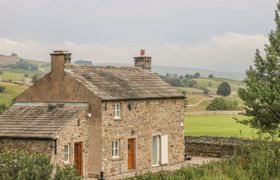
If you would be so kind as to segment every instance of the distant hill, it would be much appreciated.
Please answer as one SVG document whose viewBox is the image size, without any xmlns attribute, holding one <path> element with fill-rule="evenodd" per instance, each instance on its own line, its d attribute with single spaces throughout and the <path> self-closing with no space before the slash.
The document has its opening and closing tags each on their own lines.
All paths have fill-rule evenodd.
<svg viewBox="0 0 280 180">
<path fill-rule="evenodd" d="M 20 61 L 20 59 L 16 54 L 12 54 L 11 56 L 0 55 L 0 67 L 4 67 L 8 65 L 15 64 Z"/>
<path fill-rule="evenodd" d="M 155 65 L 153 66 L 152 67 L 152 71 L 161 75 L 166 75 L 167 73 L 180 75 L 191 74 L 198 72 L 200 73 L 202 77 L 208 77 L 209 74 L 213 74 L 216 77 L 218 77 L 230 79 L 240 80 L 244 79 L 245 75 L 245 70 L 240 72 L 226 72 L 216 71 L 204 69 L 195 68 L 187 67 L 179 67 L 159 66 Z M 24 59 L 13 53 L 11 56 L 0 55 L 0 69 L 4 69 L 2 68 L 8 65 L 15 64 L 16 64 L 21 60 L 27 61 L 29 63 L 34 64 L 38 66 L 39 74 L 43 74 L 49 72 L 50 68 L 50 63 L 48 62 L 36 60 Z M 111 63 L 93 63 L 93 65 L 100 66 L 133 66 L 133 64 Z M 73 63 L 82 64 L 86 61 L 89 65 L 88 61 L 84 60 L 80 60 L 76 61 L 73 61 Z M 33 74 L 37 72 L 32 72 L 32 74 Z"/>
</svg>

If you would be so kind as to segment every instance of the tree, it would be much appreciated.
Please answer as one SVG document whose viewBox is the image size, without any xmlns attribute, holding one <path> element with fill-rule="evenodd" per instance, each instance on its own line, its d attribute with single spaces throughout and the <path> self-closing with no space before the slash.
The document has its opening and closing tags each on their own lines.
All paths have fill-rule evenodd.
<svg viewBox="0 0 280 180">
<path fill-rule="evenodd" d="M 32 76 L 32 82 L 35 83 L 39 80 L 39 76 L 36 74 Z"/>
<path fill-rule="evenodd" d="M 226 97 L 224 96 L 229 96 L 231 93 L 231 88 L 228 82 L 223 82 L 218 86 L 217 93 L 217 94 Z"/>
<path fill-rule="evenodd" d="M 194 78 L 200 78 L 200 72 L 199 74 L 198 72 L 194 74 Z"/>
<path fill-rule="evenodd" d="M 208 77 L 209 79 L 213 79 L 214 77 L 213 73 L 212 75 L 211 73 Z"/>
<path fill-rule="evenodd" d="M 280 11 L 280 1 L 277 6 L 276 15 L 275 17 L 276 29 L 272 31 L 269 36 L 269 44 L 265 46 L 265 52 L 263 56 L 260 53 L 260 52 L 257 48 L 254 61 L 254 66 L 250 66 L 246 73 L 246 78 L 244 81 L 246 87 L 239 89 L 239 95 L 245 103 L 246 107 L 246 115 L 251 117 L 253 117 L 243 122 L 257 129 L 258 129 L 262 132 L 267 132 L 273 135 L 280 135 L 280 19 L 279 15 Z"/>
</svg>

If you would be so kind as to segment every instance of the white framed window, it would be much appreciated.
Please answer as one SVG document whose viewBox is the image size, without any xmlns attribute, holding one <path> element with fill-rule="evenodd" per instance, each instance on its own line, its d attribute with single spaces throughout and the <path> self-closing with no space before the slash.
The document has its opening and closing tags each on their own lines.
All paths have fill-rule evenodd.
<svg viewBox="0 0 280 180">
<path fill-rule="evenodd" d="M 70 144 L 66 144 L 65 146 L 64 144 L 64 163 L 70 163 Z"/>
<path fill-rule="evenodd" d="M 161 136 L 157 135 L 152 137 L 152 165 L 154 166 L 166 164 L 168 163 L 168 135 L 165 135 Z"/>
<path fill-rule="evenodd" d="M 116 158 L 120 157 L 120 140 L 114 140 L 116 141 L 112 141 L 112 158 Z"/>
<path fill-rule="evenodd" d="M 121 119 L 121 104 L 119 103 L 115 103 L 114 106 L 114 119 Z"/>
</svg>

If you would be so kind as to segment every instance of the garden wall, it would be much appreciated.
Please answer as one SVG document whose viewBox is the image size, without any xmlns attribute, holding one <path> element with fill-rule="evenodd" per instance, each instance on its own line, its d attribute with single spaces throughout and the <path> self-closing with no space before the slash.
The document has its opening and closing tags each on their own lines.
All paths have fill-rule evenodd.
<svg viewBox="0 0 280 180">
<path fill-rule="evenodd" d="M 235 144 L 238 142 L 251 142 L 254 140 L 247 139 L 243 139 L 231 137 L 221 137 L 201 136 L 185 136 L 185 154 L 188 156 L 193 156 L 214 157 L 219 157 L 230 156 L 234 154 L 235 148 Z"/>
</svg>

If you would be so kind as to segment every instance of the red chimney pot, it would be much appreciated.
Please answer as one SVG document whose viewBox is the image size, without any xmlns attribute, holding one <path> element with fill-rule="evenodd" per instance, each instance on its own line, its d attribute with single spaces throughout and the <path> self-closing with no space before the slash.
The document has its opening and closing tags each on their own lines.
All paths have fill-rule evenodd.
<svg viewBox="0 0 280 180">
<path fill-rule="evenodd" d="M 143 50 L 140 50 L 140 55 L 143 56 L 145 55 L 145 50 L 141 49 Z"/>
</svg>

